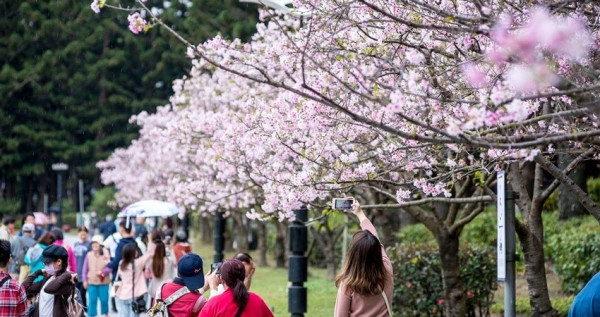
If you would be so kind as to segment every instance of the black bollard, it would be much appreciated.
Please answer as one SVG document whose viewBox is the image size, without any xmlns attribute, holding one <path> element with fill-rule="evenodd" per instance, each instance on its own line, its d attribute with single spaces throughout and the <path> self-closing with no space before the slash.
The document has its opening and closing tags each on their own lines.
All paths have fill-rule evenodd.
<svg viewBox="0 0 600 317">
<path fill-rule="evenodd" d="M 223 254 L 225 242 L 224 235 L 225 220 L 224 220 L 222 212 L 216 212 L 215 216 L 214 231 L 214 236 L 213 236 L 215 255 L 214 253 L 213 263 L 223 262 L 224 254 Z"/>
<path fill-rule="evenodd" d="M 307 279 L 307 259 L 305 255 L 308 248 L 307 228 L 304 224 L 308 219 L 308 209 L 303 205 L 299 210 L 295 210 L 296 219 L 289 224 L 289 250 L 291 254 L 289 257 L 289 271 L 288 280 L 291 284 L 288 288 L 288 311 L 292 317 L 303 317 L 307 309 L 307 289 L 302 285 Z"/>
</svg>

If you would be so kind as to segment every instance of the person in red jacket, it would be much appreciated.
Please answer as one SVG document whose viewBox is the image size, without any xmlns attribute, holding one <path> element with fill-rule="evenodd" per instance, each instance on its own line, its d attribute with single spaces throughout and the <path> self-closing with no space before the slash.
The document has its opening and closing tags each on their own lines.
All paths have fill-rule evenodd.
<svg viewBox="0 0 600 317">
<path fill-rule="evenodd" d="M 223 294 L 211 298 L 201 311 L 200 317 L 273 317 L 272 313 L 262 298 L 254 293 L 248 292 L 244 284 L 245 274 L 245 268 L 242 262 L 234 259 L 224 261 L 220 268 L 220 278 L 225 290 Z"/>
<path fill-rule="evenodd" d="M 170 296 L 180 291 L 180 293 L 175 295 L 176 299 L 172 304 L 167 307 L 169 317 L 195 317 L 199 316 L 201 310 L 207 302 L 206 298 L 202 295 L 205 289 L 205 284 L 203 270 L 203 262 L 200 256 L 196 254 L 191 253 L 182 256 L 179 261 L 178 266 L 178 277 L 174 277 L 173 282 L 163 284 L 158 290 L 156 294 L 152 294 L 156 300 L 160 299 L 164 302 Z"/>
</svg>

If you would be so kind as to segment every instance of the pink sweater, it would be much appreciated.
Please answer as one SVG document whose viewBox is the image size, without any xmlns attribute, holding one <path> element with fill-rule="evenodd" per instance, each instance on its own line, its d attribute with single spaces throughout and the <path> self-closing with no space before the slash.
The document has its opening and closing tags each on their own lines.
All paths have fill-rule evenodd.
<svg viewBox="0 0 600 317">
<path fill-rule="evenodd" d="M 144 269 L 147 262 L 150 262 L 157 246 L 153 243 L 149 243 L 148 249 L 145 254 L 135 260 L 135 277 L 132 272 L 133 265 L 129 264 L 125 269 L 121 268 L 122 259 L 120 263 L 119 262 L 118 274 L 121 278 L 121 285 L 116 292 L 116 297 L 122 300 L 132 299 L 132 288 L 133 290 L 133 296 L 138 297 L 143 295 L 148 292 L 146 280 L 144 273 Z"/>
<path fill-rule="evenodd" d="M 381 294 L 365 297 L 347 289 L 342 282 L 338 290 L 334 314 L 334 317 L 356 317 L 360 316 L 379 317 L 388 317 L 387 307 Z M 390 305 L 392 305 L 393 285 L 393 274 L 391 262 L 382 245 L 382 258 L 385 269 L 388 274 L 388 278 L 384 286 L 384 292 Z M 378 237 L 376 230 L 370 221 L 367 218 L 360 223 L 361 229 L 370 231 L 374 236 Z"/>
<path fill-rule="evenodd" d="M 76 259 L 73 250 L 71 246 L 64 243 L 64 240 L 57 240 L 53 243 L 56 245 L 62 246 L 67 250 L 68 254 L 68 270 L 72 272 L 77 272 L 77 268 Z"/>
</svg>

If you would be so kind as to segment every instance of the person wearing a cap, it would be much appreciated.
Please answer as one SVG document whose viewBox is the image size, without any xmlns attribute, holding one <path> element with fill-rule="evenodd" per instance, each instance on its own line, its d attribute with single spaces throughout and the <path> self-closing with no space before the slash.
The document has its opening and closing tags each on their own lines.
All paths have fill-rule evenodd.
<svg viewBox="0 0 600 317">
<path fill-rule="evenodd" d="M 75 284 L 77 280 L 77 274 L 72 272 L 67 271 L 68 261 L 68 252 L 64 247 L 56 245 L 50 245 L 42 252 L 42 261 L 46 267 L 36 271 L 24 280 L 23 286 L 27 292 L 27 297 L 33 297 L 39 294 L 38 301 L 38 309 L 35 310 L 34 317 L 45 317 L 49 316 L 60 317 L 68 316 L 66 311 L 68 298 L 74 292 Z M 37 277 L 42 277 L 41 282 L 33 282 Z"/>
<path fill-rule="evenodd" d="M 25 255 L 29 248 L 31 248 L 36 245 L 36 240 L 34 240 L 35 228 L 34 224 L 25 223 L 22 228 L 23 236 L 16 236 L 12 244 L 11 249 L 13 260 L 13 264 L 11 268 L 11 274 L 13 278 L 17 277 L 20 282 L 22 282 L 30 272 L 29 267 L 25 262 Z"/>
<path fill-rule="evenodd" d="M 84 287 L 88 292 L 88 317 L 98 316 L 97 305 L 98 298 L 100 301 L 100 311 L 103 316 L 108 317 L 108 302 L 110 278 L 103 273 L 102 271 L 110 260 L 109 252 L 102 247 L 103 239 L 103 235 L 96 235 L 92 238 L 91 245 L 91 249 L 87 254 L 84 261 L 81 278 Z"/>
<path fill-rule="evenodd" d="M 181 257 L 177 266 L 177 272 L 178 276 L 174 278 L 172 282 L 166 283 L 159 288 L 154 296 L 163 300 L 163 301 L 183 287 L 187 287 L 190 292 L 177 299 L 172 305 L 168 306 L 169 317 L 197 317 L 208 300 L 202 295 L 206 289 L 203 271 L 203 262 L 201 257 L 197 254 L 189 253 Z"/>
<path fill-rule="evenodd" d="M 248 291 L 244 283 L 246 269 L 241 261 L 236 259 L 231 259 L 223 262 L 217 275 L 220 279 L 224 287 L 225 291 L 220 295 L 212 297 L 204 307 L 199 316 L 202 317 L 223 317 L 227 316 L 246 317 L 273 317 L 272 313 L 262 298 L 256 294 Z"/>
</svg>

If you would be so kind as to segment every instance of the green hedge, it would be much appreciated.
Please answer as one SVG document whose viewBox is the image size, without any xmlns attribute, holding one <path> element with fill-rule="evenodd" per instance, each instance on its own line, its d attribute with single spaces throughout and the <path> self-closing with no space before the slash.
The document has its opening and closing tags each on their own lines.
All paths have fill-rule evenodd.
<svg viewBox="0 0 600 317">
<path fill-rule="evenodd" d="M 595 274 L 600 271 L 600 239 L 600 233 L 598 229 L 598 223 L 593 217 L 589 216 L 577 218 L 564 222 L 558 222 L 556 213 L 544 214 L 546 228 L 548 228 L 545 243 L 546 257 L 554 262 L 554 268 L 556 272 L 561 278 L 563 291 L 569 294 L 574 294 L 580 291 L 591 278 Z"/>
<path fill-rule="evenodd" d="M 398 316 L 443 316 L 443 289 L 439 259 L 437 247 L 431 244 L 411 245 L 401 245 L 388 250 L 394 269 L 394 295 L 393 308 Z M 493 249 L 484 247 L 468 249 L 460 254 L 460 269 L 467 299 L 467 307 L 469 315 L 475 315 L 484 316 L 489 315 L 493 299 L 493 292 L 497 287 L 496 276 L 495 253 Z"/>
</svg>

